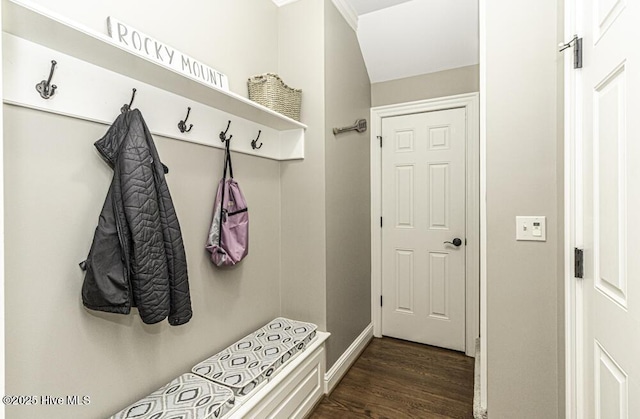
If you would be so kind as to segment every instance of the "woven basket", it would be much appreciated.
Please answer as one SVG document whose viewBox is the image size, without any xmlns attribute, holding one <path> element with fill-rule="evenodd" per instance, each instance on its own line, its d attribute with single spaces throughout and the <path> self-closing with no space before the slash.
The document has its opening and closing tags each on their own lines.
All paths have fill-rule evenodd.
<svg viewBox="0 0 640 419">
<path fill-rule="evenodd" d="M 286 85 L 277 74 L 267 73 L 251 77 L 248 80 L 249 99 L 286 116 L 298 121 L 300 120 L 300 114 L 302 90 L 292 88 Z"/>
</svg>

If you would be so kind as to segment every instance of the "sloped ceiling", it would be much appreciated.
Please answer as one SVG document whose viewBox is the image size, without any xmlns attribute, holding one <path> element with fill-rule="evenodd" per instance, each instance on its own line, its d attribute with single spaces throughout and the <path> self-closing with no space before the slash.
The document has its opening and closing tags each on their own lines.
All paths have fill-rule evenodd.
<svg viewBox="0 0 640 419">
<path fill-rule="evenodd" d="M 478 64 L 478 0 L 332 0 L 348 22 L 356 31 L 371 82 L 376 83 Z M 271 0 L 280 7 L 297 0 Z"/>
<path fill-rule="evenodd" d="M 375 11 L 393 6 L 410 1 L 411 0 L 348 0 L 348 1 L 358 15 L 361 15 Z"/>
<path fill-rule="evenodd" d="M 414 0 L 401 2 L 390 0 L 348 0 L 356 10 L 368 10 L 367 6 L 374 7 L 373 3 L 401 3 L 358 15 L 357 34 L 370 78 L 372 83 L 408 77 L 476 64 L 478 63 L 478 0 Z"/>
</svg>

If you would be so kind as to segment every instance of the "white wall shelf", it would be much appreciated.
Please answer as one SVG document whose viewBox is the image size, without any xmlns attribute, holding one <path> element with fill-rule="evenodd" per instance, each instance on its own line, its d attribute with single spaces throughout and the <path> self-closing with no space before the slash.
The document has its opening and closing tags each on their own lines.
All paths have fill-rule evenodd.
<svg viewBox="0 0 640 419">
<path fill-rule="evenodd" d="M 304 159 L 304 134 L 306 125 L 280 114 L 235 93 L 216 89 L 126 50 L 111 41 L 109 37 L 25 1 L 3 0 L 2 21 L 4 56 L 4 85 L 14 87 L 5 90 L 3 100 L 7 103 L 104 123 L 113 121 L 120 106 L 129 100 L 132 87 L 139 89 L 133 107 L 141 109 L 152 133 L 181 140 L 222 148 L 222 144 L 217 138 L 217 133 L 226 126 L 226 119 L 232 119 L 232 150 L 278 160 Z M 58 62 L 52 83 L 59 85 L 56 94 L 49 100 L 43 100 L 35 90 L 34 85 L 47 76 L 52 58 Z M 193 107 L 189 122 L 194 124 L 194 132 L 182 134 L 177 128 L 177 122 L 185 117 L 187 106 Z M 260 150 L 252 150 L 249 143 L 257 134 L 257 130 L 263 130 L 260 139 L 264 145 Z M 77 88 L 83 83 L 82 78 L 86 78 L 84 87 L 95 87 L 89 90 Z M 102 103 L 100 110 L 95 102 Z M 107 100 L 114 96 L 113 103 Z M 112 93 L 117 91 L 118 99 Z"/>
</svg>

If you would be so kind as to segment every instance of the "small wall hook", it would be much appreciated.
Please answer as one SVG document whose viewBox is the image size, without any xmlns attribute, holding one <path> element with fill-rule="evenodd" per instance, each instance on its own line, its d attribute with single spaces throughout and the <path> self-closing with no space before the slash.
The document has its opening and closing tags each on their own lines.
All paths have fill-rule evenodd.
<svg viewBox="0 0 640 419">
<path fill-rule="evenodd" d="M 48 99 L 54 95 L 58 86 L 50 84 L 54 71 L 55 67 L 57 63 L 54 59 L 51 62 L 51 67 L 49 76 L 47 80 L 43 80 L 35 86 L 36 89 L 39 93 L 43 99 Z"/>
<path fill-rule="evenodd" d="M 232 137 L 232 135 L 230 135 L 227 139 L 226 135 L 230 127 L 231 122 L 229 119 L 228 124 L 225 130 L 220 132 L 219 137 L 222 142 L 230 141 Z"/>
<path fill-rule="evenodd" d="M 259 130 L 258 135 L 256 138 L 257 139 L 252 140 L 251 143 L 252 149 L 257 150 L 255 149 L 259 149 L 262 147 L 263 143 L 261 141 L 260 145 L 256 145 L 258 140 L 259 139 L 261 134 L 261 130 Z"/>
<path fill-rule="evenodd" d="M 121 108 L 121 112 L 124 113 L 130 110 L 136 94 L 137 89 L 133 87 L 132 92 L 132 96 L 130 101 L 129 104 L 127 104 L 125 103 Z"/>
<path fill-rule="evenodd" d="M 181 120 L 178 124 L 179 131 L 183 133 L 188 132 L 192 129 L 193 125 L 194 124 L 190 124 L 188 129 L 186 126 L 186 123 L 188 119 L 190 112 L 191 108 L 189 107 L 188 106 L 188 111 L 186 116 L 184 120 Z"/>
</svg>

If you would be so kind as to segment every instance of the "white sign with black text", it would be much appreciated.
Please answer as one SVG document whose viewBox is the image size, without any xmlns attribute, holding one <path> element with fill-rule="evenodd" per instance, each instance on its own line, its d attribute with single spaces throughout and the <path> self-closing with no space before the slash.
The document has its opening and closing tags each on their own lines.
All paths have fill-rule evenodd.
<svg viewBox="0 0 640 419">
<path fill-rule="evenodd" d="M 191 78 L 205 83 L 220 90 L 229 91 L 228 79 L 226 75 L 215 70 L 187 55 L 139 31 L 112 17 L 107 17 L 108 35 L 118 44 L 133 52 L 138 55 L 146 57 L 161 65 L 175 70 Z"/>
</svg>

